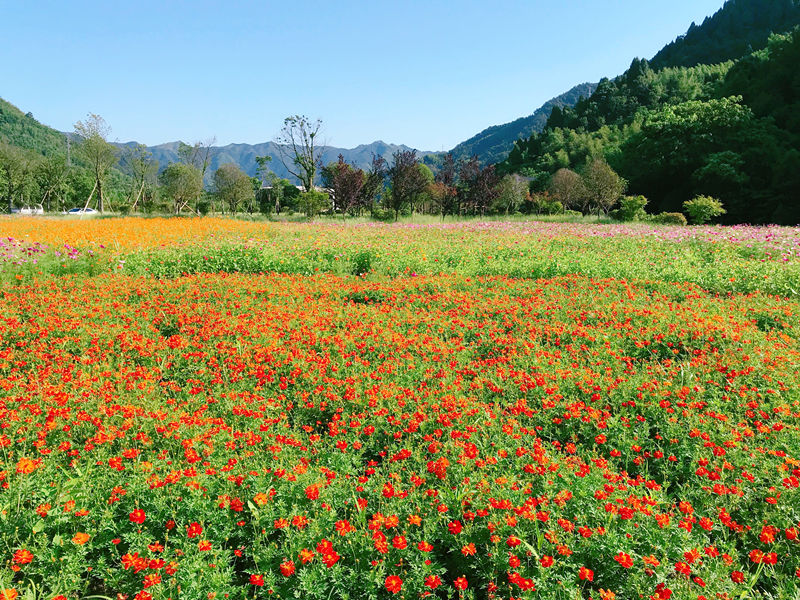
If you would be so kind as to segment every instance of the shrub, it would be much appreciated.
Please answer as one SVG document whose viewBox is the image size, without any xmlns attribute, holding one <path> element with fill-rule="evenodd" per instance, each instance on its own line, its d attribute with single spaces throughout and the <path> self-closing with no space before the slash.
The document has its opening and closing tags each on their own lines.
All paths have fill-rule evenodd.
<svg viewBox="0 0 800 600">
<path fill-rule="evenodd" d="M 684 202 L 683 206 L 693 224 L 701 225 L 711 220 L 712 218 L 717 217 L 726 213 L 721 201 L 709 196 L 698 195 L 694 199 Z"/>
<path fill-rule="evenodd" d="M 299 197 L 299 205 L 308 217 L 313 217 L 328 206 L 328 195 L 322 192 L 315 190 L 304 192 L 302 192 Z"/>
<path fill-rule="evenodd" d="M 658 224 L 675 225 L 680 225 L 684 226 L 687 225 L 687 219 L 682 213 L 674 212 L 662 212 L 662 213 L 651 215 L 647 218 L 647 221 Z"/>
<path fill-rule="evenodd" d="M 539 194 L 534 194 L 532 197 L 533 206 L 537 214 L 551 215 L 556 214 L 562 214 L 564 211 L 564 204 L 546 192 Z"/>
<path fill-rule="evenodd" d="M 648 202 L 647 198 L 641 195 L 635 196 L 624 196 L 620 201 L 620 207 L 611 213 L 615 219 L 622 221 L 629 221 L 644 220 L 646 216 L 644 209 Z"/>
</svg>

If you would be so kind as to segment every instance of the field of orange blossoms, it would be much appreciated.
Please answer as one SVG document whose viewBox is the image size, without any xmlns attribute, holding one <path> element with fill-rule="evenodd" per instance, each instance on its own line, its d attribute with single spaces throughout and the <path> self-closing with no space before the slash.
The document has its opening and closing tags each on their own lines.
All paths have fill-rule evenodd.
<svg viewBox="0 0 800 600">
<path fill-rule="evenodd" d="M 331 599 L 494 599 L 693 600 L 796 599 L 800 583 L 800 309 L 800 230 L 784 228 L 665 228 L 545 223 L 477 223 L 412 226 L 254 223 L 219 219 L 105 219 L 87 222 L 5 219 L 0 221 L 0 591 L 2 600 Z"/>
</svg>

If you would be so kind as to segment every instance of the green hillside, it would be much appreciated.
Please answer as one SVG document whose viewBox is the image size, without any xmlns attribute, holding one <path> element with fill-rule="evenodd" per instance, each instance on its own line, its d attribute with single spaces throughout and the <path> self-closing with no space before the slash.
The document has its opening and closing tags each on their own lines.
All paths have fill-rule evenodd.
<svg viewBox="0 0 800 600">
<path fill-rule="evenodd" d="M 451 152 L 456 159 L 467 159 L 474 155 L 478 157 L 482 164 L 491 164 L 504 160 L 512 149 L 515 141 L 543 130 L 552 111 L 557 107 L 572 107 L 582 98 L 590 96 L 595 89 L 597 84 L 589 83 L 583 83 L 573 87 L 568 91 L 546 102 L 529 116 L 520 118 L 508 123 L 487 128 L 469 139 L 457 145 Z"/>
<path fill-rule="evenodd" d="M 800 131 L 797 107 L 800 90 L 796 65 L 800 63 L 797 29 L 765 40 L 766 47 L 729 62 L 658 68 L 646 60 L 635 59 L 626 73 L 614 79 L 603 79 L 591 96 L 578 102 L 573 108 L 554 109 L 543 132 L 517 143 L 506 161 L 498 166 L 499 171 L 521 173 L 531 178 L 538 189 L 547 189 L 551 176 L 561 168 L 580 171 L 589 158 L 603 158 L 628 181 L 628 192 L 647 196 L 651 212 L 680 210 L 683 202 L 701 193 L 718 197 L 726 204 L 729 222 L 775 222 L 795 224 L 800 220 Z M 763 7 L 767 14 L 783 16 L 771 21 L 790 30 L 798 21 L 798 13 L 788 9 L 796 3 L 741 0 L 727 2 L 716 15 L 669 46 L 671 50 L 659 59 L 662 63 L 669 57 L 689 57 L 693 39 L 706 38 L 709 56 L 726 56 L 737 45 L 730 39 L 719 45 L 708 32 L 717 31 L 724 22 L 731 37 L 735 33 L 743 40 L 753 39 L 746 16 Z M 780 11 L 766 9 L 782 6 Z"/>
<path fill-rule="evenodd" d="M 713 64 L 738 58 L 765 46 L 771 33 L 788 31 L 795 25 L 800 24 L 800 2 L 796 0 L 728 0 L 722 8 L 698 26 L 693 23 L 685 34 L 666 46 L 653 57 L 650 64 L 657 69 L 669 66 L 694 66 L 698 64 Z"/>
<path fill-rule="evenodd" d="M 51 156 L 66 152 L 66 139 L 64 134 L 38 122 L 31 113 L 25 114 L 18 108 L 0 97 L 0 140 L 10 145 L 29 150 L 47 156 Z"/>
</svg>

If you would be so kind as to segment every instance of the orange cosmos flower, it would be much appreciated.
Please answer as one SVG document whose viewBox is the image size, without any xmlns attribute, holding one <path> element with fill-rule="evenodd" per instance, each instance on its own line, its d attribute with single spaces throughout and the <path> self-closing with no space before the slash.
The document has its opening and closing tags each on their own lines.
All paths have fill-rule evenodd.
<svg viewBox="0 0 800 600">
<path fill-rule="evenodd" d="M 77 545 L 84 545 L 91 538 L 88 534 L 81 532 L 77 532 L 73 537 L 71 541 Z"/>
</svg>

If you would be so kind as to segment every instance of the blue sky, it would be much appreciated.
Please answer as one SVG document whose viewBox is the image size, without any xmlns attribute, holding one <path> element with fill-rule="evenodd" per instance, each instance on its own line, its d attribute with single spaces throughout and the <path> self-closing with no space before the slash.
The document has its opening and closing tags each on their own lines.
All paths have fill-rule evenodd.
<svg viewBox="0 0 800 600">
<path fill-rule="evenodd" d="M 326 140 L 333 146 L 350 147 L 379 139 L 427 150 L 447 150 L 486 127 L 530 114 L 545 101 L 577 84 L 623 73 L 634 56 L 650 58 L 665 44 L 721 7 L 722 0 L 642 0 L 480 1 L 262 2 L 162 1 L 48 2 L 0 0 L 0 96 L 56 129 L 69 130 L 90 111 L 106 118 L 116 141 L 136 140 L 151 145 L 180 139 L 189 142 L 216 136 L 218 144 L 265 142 L 275 137 L 287 115 L 302 114 L 323 120 Z"/>
</svg>

